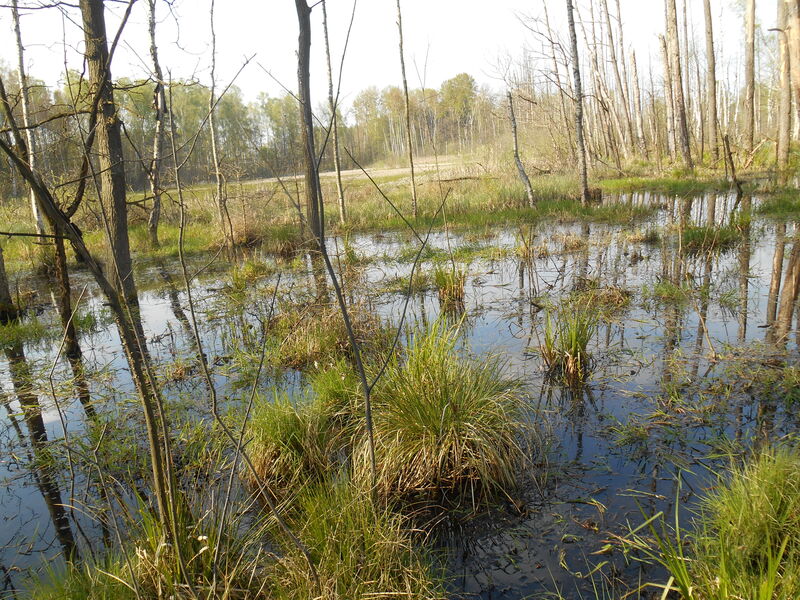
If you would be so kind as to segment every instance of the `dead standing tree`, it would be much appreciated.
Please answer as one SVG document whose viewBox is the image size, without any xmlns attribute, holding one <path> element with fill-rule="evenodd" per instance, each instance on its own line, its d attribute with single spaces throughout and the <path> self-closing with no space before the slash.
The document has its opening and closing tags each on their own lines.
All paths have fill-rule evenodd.
<svg viewBox="0 0 800 600">
<path fill-rule="evenodd" d="M 582 90 L 576 29 L 575 30 L 574 10 L 572 0 L 566 0 L 567 14 L 572 60 L 572 67 L 575 110 L 575 128 L 581 187 L 581 200 L 584 205 L 589 203 L 589 195 L 587 165 L 585 141 L 583 125 L 583 94 Z"/>
<path fill-rule="evenodd" d="M 745 88 L 745 93 L 743 106 L 744 118 L 744 149 L 749 153 L 753 151 L 754 143 L 755 117 L 755 0 L 747 0 L 745 14 Z"/>
<path fill-rule="evenodd" d="M 35 129 L 32 125 L 29 89 L 26 72 L 24 57 L 24 48 L 21 35 L 19 13 L 17 0 L 12 0 L 11 9 L 17 49 L 17 60 L 18 76 L 21 100 L 22 116 L 27 147 L 28 163 L 32 169 L 37 169 L 36 160 L 36 134 Z M 45 231 L 43 219 L 33 191 L 30 190 L 30 204 L 36 232 L 42 235 Z"/>
<path fill-rule="evenodd" d="M 407 153 L 408 153 L 411 179 L 412 205 L 412 213 L 415 219 L 418 214 L 418 208 L 413 151 L 410 111 L 410 104 L 404 57 L 402 18 L 400 0 L 397 0 L 397 22 L 399 37 L 399 53 L 404 97 Z"/>
<path fill-rule="evenodd" d="M 672 86 L 674 105 L 674 113 L 676 124 L 677 136 L 685 166 L 689 169 L 694 167 L 692 160 L 685 102 L 681 61 L 681 55 L 678 37 L 678 26 L 675 0 L 666 0 L 666 41 L 668 52 L 668 59 L 672 77 Z"/>
<path fill-rule="evenodd" d="M 338 108 L 334 96 L 333 76 L 332 72 L 330 46 L 328 32 L 326 1 L 322 0 L 324 38 L 325 42 L 326 60 L 328 79 L 328 97 L 329 107 L 331 111 L 331 140 L 333 147 L 334 166 L 335 170 L 338 199 L 339 218 L 342 225 L 346 222 L 346 211 L 341 171 L 341 165 L 338 134 Z"/>
<path fill-rule="evenodd" d="M 529 206 L 532 209 L 535 205 L 535 200 L 530 180 L 525 170 L 519 154 L 519 148 L 516 117 L 515 116 L 512 91 L 508 91 L 507 96 L 509 112 L 513 141 L 513 147 L 515 162 L 520 179 L 525 187 Z"/>
<path fill-rule="evenodd" d="M 221 165 L 215 113 L 217 108 L 216 85 L 216 37 L 214 23 L 214 12 L 215 2 L 212 0 L 210 11 L 210 27 L 212 47 L 211 54 L 211 84 L 209 90 L 209 110 L 208 117 L 211 145 L 211 151 L 215 180 L 215 202 L 217 206 L 219 222 L 223 234 L 224 246 L 229 250 L 233 248 L 234 242 L 234 236 L 232 222 L 228 210 L 226 193 Z"/>
<path fill-rule="evenodd" d="M 779 51 L 779 85 L 778 130 L 776 149 L 776 162 L 779 183 L 785 184 L 788 176 L 789 155 L 791 136 L 792 114 L 791 70 L 789 50 L 787 8 L 784 0 L 778 0 L 777 13 L 777 35 Z"/>
<path fill-rule="evenodd" d="M 155 121 L 153 142 L 152 157 L 147 170 L 147 174 L 152 196 L 152 205 L 148 219 L 148 229 L 151 245 L 155 248 L 159 247 L 158 232 L 161 210 L 161 195 L 160 180 L 164 133 L 164 122 L 166 110 L 166 101 L 163 76 L 158 56 L 155 31 L 156 19 L 155 15 L 156 5 L 156 0 L 148 0 L 148 26 L 150 42 L 150 53 L 153 66 L 153 76 L 155 83 L 153 102 L 153 107 L 155 111 Z"/>
<path fill-rule="evenodd" d="M 706 102 L 708 114 L 708 135 L 713 161 L 719 160 L 719 148 L 717 96 L 716 60 L 714 48 L 713 23 L 710 4 L 710 0 L 704 0 L 705 36 L 707 63 L 707 95 Z"/>
</svg>

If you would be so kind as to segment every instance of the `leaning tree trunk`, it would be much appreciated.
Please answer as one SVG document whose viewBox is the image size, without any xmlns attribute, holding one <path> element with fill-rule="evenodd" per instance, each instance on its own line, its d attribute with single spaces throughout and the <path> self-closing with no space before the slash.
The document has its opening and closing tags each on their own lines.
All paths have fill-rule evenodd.
<svg viewBox="0 0 800 600">
<path fill-rule="evenodd" d="M 104 15 L 104 0 L 80 0 L 85 42 L 85 56 L 88 66 L 90 95 L 99 94 L 100 101 L 95 144 L 99 169 L 101 203 L 104 218 L 107 222 L 108 264 L 108 278 L 117 290 L 132 307 L 139 307 L 132 267 L 128 230 L 125 174 L 120 122 L 114 100 Z"/>
<path fill-rule="evenodd" d="M 328 99 L 331 112 L 331 119 L 333 154 L 338 198 L 338 204 L 340 223 L 344 224 L 346 220 L 345 202 L 342 179 L 338 135 L 338 109 L 337 104 L 334 99 L 333 88 L 333 77 L 332 72 L 330 47 L 328 33 L 326 1 L 322 1 L 324 35 L 327 67 L 328 79 Z"/>
<path fill-rule="evenodd" d="M 709 144 L 713 160 L 716 161 L 719 159 L 717 97 L 716 61 L 714 47 L 713 24 L 711 9 L 710 4 L 710 0 L 704 0 L 705 30 L 705 37 L 707 61 L 707 92 L 706 104 L 708 112 L 708 134 Z"/>
<path fill-rule="evenodd" d="M 155 18 L 156 0 L 148 0 L 148 24 L 150 43 L 150 51 L 155 81 L 153 104 L 155 111 L 155 121 L 152 156 L 147 173 L 152 196 L 152 205 L 148 220 L 148 229 L 151 245 L 155 248 L 159 247 L 158 230 L 161 211 L 161 195 L 160 180 L 164 132 L 164 122 L 166 111 L 166 98 L 163 75 L 159 61 L 155 33 Z"/>
<path fill-rule="evenodd" d="M 397 0 L 397 21 L 399 37 L 399 51 L 405 106 L 406 141 L 410 167 L 412 199 L 412 214 L 416 218 L 418 214 L 418 206 L 416 186 L 412 139 L 410 115 L 410 104 L 404 58 L 403 43 L 402 12 L 401 11 L 400 0 Z"/>
<path fill-rule="evenodd" d="M 583 96 L 581 84 L 577 38 L 575 26 L 573 4 L 572 0 L 566 0 L 568 22 L 572 60 L 573 83 L 575 99 L 575 126 L 581 186 L 581 198 L 584 205 L 589 203 L 588 177 L 585 142 L 583 126 Z"/>
<path fill-rule="evenodd" d="M 528 204 L 531 209 L 535 206 L 535 200 L 530 180 L 525 170 L 519 154 L 519 149 L 516 118 L 514 112 L 513 97 L 511 91 L 507 91 L 507 95 L 509 110 L 509 114 L 512 130 L 514 154 L 515 161 L 519 176 L 522 182 L 525 187 L 528 200 Z"/>
<path fill-rule="evenodd" d="M 692 161 L 683 85 L 680 50 L 678 36 L 677 14 L 675 0 L 666 0 L 666 24 L 668 56 L 672 73 L 673 95 L 675 106 L 676 125 L 679 143 L 685 166 L 691 170 L 694 166 Z"/>
<path fill-rule="evenodd" d="M 12 299 L 4 261 L 2 245 L 0 247 L 0 324 L 6 324 L 17 317 L 17 311 Z"/>
<path fill-rule="evenodd" d="M 755 54 L 755 0 L 747 0 L 745 15 L 745 63 L 744 67 L 745 85 L 745 92 L 743 110 L 744 114 L 744 146 L 747 152 L 752 152 L 754 145 L 755 113 L 754 101 L 755 97 L 755 78 L 754 74 Z"/>
</svg>

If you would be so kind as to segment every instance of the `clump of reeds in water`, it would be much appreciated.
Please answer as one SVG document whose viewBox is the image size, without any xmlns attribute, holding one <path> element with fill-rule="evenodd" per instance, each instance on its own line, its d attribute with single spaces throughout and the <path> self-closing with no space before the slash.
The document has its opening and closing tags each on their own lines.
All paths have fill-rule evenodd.
<svg viewBox="0 0 800 600">
<path fill-rule="evenodd" d="M 569 386 L 579 386 L 585 381 L 591 370 L 591 358 L 587 347 L 597 330 L 598 316 L 595 312 L 586 307 L 567 304 L 554 313 L 548 312 L 545 317 L 544 339 L 540 351 L 548 376 L 552 379 Z"/>
<path fill-rule="evenodd" d="M 729 225 L 727 226 L 692 226 L 685 228 L 682 232 L 682 245 L 687 252 L 696 253 L 715 251 L 724 251 L 734 247 L 743 236 L 736 226 Z"/>
<path fill-rule="evenodd" d="M 457 348 L 459 330 L 440 319 L 428 329 L 415 331 L 402 359 L 394 359 L 374 391 L 374 433 L 378 491 L 383 496 L 421 499 L 438 498 L 446 491 L 466 491 L 470 498 L 478 498 L 513 488 L 518 470 L 524 459 L 521 437 L 525 429 L 518 384 L 506 374 L 499 357 L 489 356 L 476 360 L 460 355 Z M 371 478 L 367 440 L 360 444 L 356 461 L 361 479 Z"/>
<path fill-rule="evenodd" d="M 465 299 L 465 287 L 467 274 L 466 269 L 451 265 L 447 266 L 437 266 L 434 272 L 434 283 L 438 291 L 438 295 L 441 306 L 443 310 L 463 310 Z"/>
<path fill-rule="evenodd" d="M 658 545 L 653 548 L 647 540 L 636 534 L 631 536 L 636 546 L 667 568 L 671 575 L 670 588 L 684 600 L 724 600 L 735 598 L 762 600 L 800 598 L 800 453 L 796 447 L 782 446 L 758 452 L 742 466 L 720 476 L 717 486 L 701 501 L 692 534 L 687 536 L 677 523 L 674 531 L 661 522 L 660 529 L 654 525 L 659 519 L 652 518 L 648 521 L 650 532 Z"/>
</svg>

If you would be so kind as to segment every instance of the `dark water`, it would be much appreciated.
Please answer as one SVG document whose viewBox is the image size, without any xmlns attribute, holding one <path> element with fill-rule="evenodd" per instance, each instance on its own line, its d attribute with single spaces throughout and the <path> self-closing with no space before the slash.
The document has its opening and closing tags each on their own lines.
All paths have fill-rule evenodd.
<svg viewBox="0 0 800 600">
<path fill-rule="evenodd" d="M 539 223 L 485 232 L 433 233 L 427 244 L 440 258 L 449 250 L 469 260 L 463 328 L 471 353 L 501 353 L 511 373 L 523 381 L 530 400 L 530 415 L 548 449 L 522 475 L 522 500 L 439 535 L 439 546 L 446 551 L 454 593 L 485 599 L 537 597 L 558 591 L 565 597 L 593 597 L 595 586 L 663 579 L 663 572 L 626 560 L 614 542 L 651 514 L 674 511 L 675 501 L 684 520 L 720 463 L 715 454 L 794 431 L 797 418 L 783 406 L 743 386 L 732 371 L 742 356 L 772 358 L 764 326 L 776 235 L 776 223 L 755 218 L 743 228 L 745 240 L 722 252 L 690 254 L 679 242 L 679 229 L 708 223 L 710 198 L 679 199 L 635 193 L 606 201 L 657 203 L 661 208 L 650 222 L 627 225 Z M 81 549 L 106 535 L 92 515 L 98 492 L 86 472 L 71 470 L 64 444 L 83 435 L 88 409 L 78 400 L 70 364 L 56 357 L 59 337 L 49 292 L 43 284 L 21 283 L 36 288 L 42 313 L 37 317 L 53 334 L 0 355 L 0 381 L 5 409 L 0 416 L 0 564 L 10 588 L 22 571 L 59 556 L 71 541 Z M 240 398 L 243 377 L 236 354 L 257 344 L 260 319 L 267 315 L 274 275 L 233 289 L 227 266 L 217 263 L 193 284 L 203 342 L 222 398 Z M 169 395 L 202 418 L 208 414 L 207 396 L 189 357 L 195 351 L 188 323 L 187 299 L 176 264 L 140 264 L 137 268 L 143 322 L 152 356 Z M 547 306 L 586 286 L 615 287 L 631 295 L 627 305 L 604 316 L 590 346 L 595 365 L 589 382 L 581 390 L 566 390 L 546 382 L 539 353 Z M 114 326 L 93 287 L 87 284 L 78 309 L 86 321 L 81 338 L 93 409 L 108 419 L 137 428 L 133 390 Z M 406 306 L 405 295 L 385 288 L 411 271 L 408 235 L 354 236 L 346 242 L 363 263 L 345 276 L 347 293 L 395 324 Z M 317 288 L 310 264 L 290 272 L 267 257 L 255 255 L 249 260 L 282 270 L 281 290 L 299 299 Z M 441 311 L 435 289 L 413 294 L 407 306 L 406 323 L 430 323 Z M 262 386 L 297 386 L 298 374 L 268 371 Z M 716 196 L 716 224 L 728 223 L 736 198 Z M 679 302 L 667 301 L 658 293 L 678 287 L 689 290 Z M 535 249 L 529 261 L 515 254 L 523 235 Z M 794 333 L 781 360 L 796 361 Z M 20 402 L 41 406 L 40 424 Z M 433 268 L 430 256 L 423 253 L 422 272 Z M 19 377 L 20 360 L 28 371 L 27 383 Z M 345 240 L 332 240 L 331 249 L 344 249 Z M 583 577 L 602 562 L 602 570 Z M 76 290 L 85 286 L 77 274 Z"/>
</svg>

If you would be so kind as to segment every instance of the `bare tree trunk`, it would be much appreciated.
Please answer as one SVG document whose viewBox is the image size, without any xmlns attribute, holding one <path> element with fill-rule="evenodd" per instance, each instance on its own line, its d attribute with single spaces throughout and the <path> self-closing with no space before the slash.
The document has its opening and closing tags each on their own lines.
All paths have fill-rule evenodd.
<svg viewBox="0 0 800 600">
<path fill-rule="evenodd" d="M 22 114 L 27 146 L 27 156 L 29 167 L 33 170 L 37 169 L 36 158 L 37 149 L 35 131 L 32 126 L 30 102 L 30 97 L 24 60 L 24 48 L 22 41 L 19 21 L 18 0 L 12 0 L 12 17 L 16 39 L 18 76 L 22 103 Z M 30 204 L 36 232 L 42 235 L 45 231 L 43 219 L 33 191 L 30 190 Z"/>
<path fill-rule="evenodd" d="M 786 24 L 788 43 L 791 85 L 793 90 L 796 115 L 796 121 L 800 126 L 800 0 L 784 0 L 787 20 Z"/>
<path fill-rule="evenodd" d="M 689 142 L 691 145 L 692 125 L 691 121 L 692 115 L 691 72 L 689 65 L 689 42 L 688 27 L 687 0 L 682 0 L 682 15 L 683 35 L 681 39 L 679 35 L 679 46 L 682 41 L 682 48 L 681 57 L 682 61 L 683 89 L 685 104 L 687 127 L 689 134 Z"/>
<path fill-rule="evenodd" d="M 783 280 L 783 288 L 780 295 L 780 302 L 777 315 L 775 322 L 775 341 L 782 344 L 787 338 L 791 325 L 792 318 L 800 287 L 800 242 L 795 240 L 785 272 Z"/>
<path fill-rule="evenodd" d="M 333 80 L 331 62 L 331 57 L 328 33 L 326 1 L 322 1 L 324 35 L 328 78 L 328 97 L 331 114 L 332 140 L 338 199 L 338 204 L 340 223 L 344 224 L 346 221 L 346 215 L 345 204 L 342 180 L 338 136 L 338 108 L 334 99 L 333 90 Z"/>
<path fill-rule="evenodd" d="M 211 81 L 209 97 L 209 123 L 211 143 L 212 158 L 216 185 L 215 190 L 215 199 L 218 211 L 219 220 L 225 243 L 225 248 L 233 249 L 234 239 L 233 228 L 227 206 L 227 200 L 220 160 L 215 117 L 217 100 L 215 90 L 216 48 L 216 39 L 214 23 L 214 0 L 211 1 L 210 18 L 212 47 L 211 56 Z"/>
<path fill-rule="evenodd" d="M 559 64 L 557 59 L 555 38 L 550 24 L 549 15 L 547 8 L 547 2 L 543 2 L 542 6 L 544 13 L 546 29 L 551 52 L 550 57 L 552 62 L 554 77 L 557 84 L 559 97 L 559 106 L 561 115 L 564 125 L 571 156 L 575 158 L 575 148 L 572 137 L 572 129 L 570 125 L 568 113 L 565 100 L 566 95 L 562 86 L 561 81 Z"/>
<path fill-rule="evenodd" d="M 511 91 L 507 91 L 507 96 L 509 108 L 509 114 L 512 130 L 514 154 L 515 161 L 519 176 L 525 187 L 528 200 L 528 204 L 531 209 L 535 206 L 535 200 L 530 181 L 520 158 L 517 131 L 517 125 L 514 111 L 513 98 Z"/>
<path fill-rule="evenodd" d="M 645 135 L 641 94 L 638 70 L 635 52 L 631 52 L 631 60 L 633 84 L 634 105 L 634 109 L 636 125 L 636 131 L 639 148 L 644 156 L 648 158 L 648 149 Z"/>
<path fill-rule="evenodd" d="M 680 50 L 678 37 L 676 5 L 674 0 L 666 0 L 667 32 L 667 42 L 672 72 L 673 92 L 678 138 L 685 166 L 691 170 L 694 166 L 692 161 L 686 112 L 686 107 L 684 97 Z"/>
<path fill-rule="evenodd" d="M 575 98 L 575 125 L 578 154 L 582 203 L 586 206 L 589 202 L 588 175 L 587 169 L 585 141 L 583 127 L 583 94 L 581 84 L 577 38 L 575 27 L 573 4 L 572 0 L 566 0 L 568 22 L 572 60 L 573 83 Z"/>
<path fill-rule="evenodd" d="M 664 87 L 666 110 L 667 144 L 667 149 L 671 160 L 675 159 L 676 150 L 675 117 L 672 76 L 672 71 L 665 36 L 659 35 L 664 72 Z"/>
<path fill-rule="evenodd" d="M 12 299 L 4 261 L 2 245 L 0 247 L 0 324 L 5 324 L 17 318 L 17 311 Z"/>
<path fill-rule="evenodd" d="M 773 324 L 776 318 L 778 298 L 781 285 L 781 277 L 783 268 L 785 241 L 786 223 L 778 223 L 776 226 L 776 237 L 771 276 L 766 313 L 766 323 L 769 327 Z"/>
<path fill-rule="evenodd" d="M 152 155 L 147 174 L 153 199 L 148 221 L 148 229 L 151 245 L 155 248 L 159 247 L 158 230 L 161 211 L 161 195 L 160 178 L 164 132 L 163 128 L 166 111 L 166 101 L 163 76 L 158 56 L 155 32 L 156 17 L 155 19 L 156 0 L 148 0 L 148 24 L 150 43 L 150 53 L 153 66 L 153 73 L 155 80 L 155 86 L 153 104 L 155 111 L 155 124 Z"/>
<path fill-rule="evenodd" d="M 743 110 L 744 114 L 744 145 L 747 152 L 752 152 L 754 145 L 755 113 L 754 105 L 755 91 L 754 69 L 755 57 L 755 0 L 746 0 L 745 23 L 745 93 Z"/>
<path fill-rule="evenodd" d="M 307 221 L 311 233 L 320 244 L 324 242 L 324 214 L 319 195 L 314 139 L 313 118 L 311 103 L 309 78 L 310 68 L 311 27 L 310 20 L 311 11 L 305 0 L 295 0 L 299 26 L 298 53 L 298 95 L 301 111 L 302 140 L 304 148 L 305 186 Z"/>
<path fill-rule="evenodd" d="M 787 8 L 784 0 L 778 0 L 777 31 L 779 50 L 780 87 L 778 116 L 776 158 L 779 182 L 785 184 L 788 174 L 788 168 L 790 144 L 790 137 L 792 116 L 791 105 L 792 101 L 791 84 L 791 69 L 789 49 Z"/>
<path fill-rule="evenodd" d="M 621 74 L 619 60 L 624 60 L 624 56 L 617 57 L 614 39 L 610 13 L 608 9 L 608 0 L 602 0 L 602 8 L 605 15 L 608 43 L 609 57 L 614 73 L 619 101 L 612 103 L 611 110 L 617 110 L 621 104 L 623 111 L 623 115 L 625 119 L 625 130 L 628 135 L 627 143 L 632 149 L 635 137 L 629 108 L 628 99 Z M 625 139 L 620 142 L 625 144 Z"/>
<path fill-rule="evenodd" d="M 410 167 L 411 179 L 412 203 L 412 214 L 416 219 L 418 212 L 418 206 L 414 166 L 410 114 L 410 106 L 403 48 L 403 35 L 402 18 L 400 0 L 397 0 L 397 22 L 399 37 L 399 51 L 405 106 L 406 141 Z"/>
<path fill-rule="evenodd" d="M 120 123 L 114 99 L 108 52 L 103 0 L 80 0 L 85 42 L 85 57 L 88 65 L 90 94 L 100 94 L 100 110 L 97 121 L 95 146 L 98 154 L 102 214 L 107 223 L 107 236 L 109 251 L 108 278 L 131 307 L 139 307 L 133 274 L 128 231 L 125 175 Z"/>
</svg>

